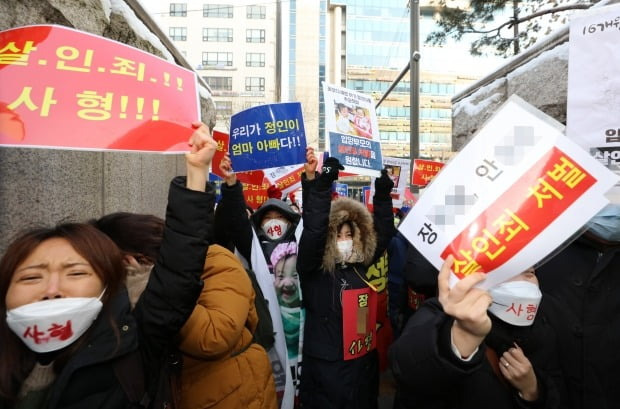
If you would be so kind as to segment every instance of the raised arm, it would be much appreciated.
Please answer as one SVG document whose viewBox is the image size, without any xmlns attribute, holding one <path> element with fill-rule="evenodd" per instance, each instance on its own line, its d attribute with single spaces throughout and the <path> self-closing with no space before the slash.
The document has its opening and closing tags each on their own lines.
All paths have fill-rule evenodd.
<svg viewBox="0 0 620 409">
<path fill-rule="evenodd" d="M 396 228 L 394 224 L 393 205 L 391 194 L 394 184 L 387 174 L 385 169 L 381 171 L 381 176 L 375 180 L 375 193 L 373 199 L 373 217 L 375 230 L 377 234 L 377 246 L 375 254 L 375 259 L 381 256 L 386 249 L 392 238 L 396 233 Z"/>
<path fill-rule="evenodd" d="M 147 373 L 156 373 L 166 351 L 193 310 L 202 287 L 201 276 L 209 242 L 209 235 L 213 222 L 214 194 L 213 188 L 206 184 L 207 172 L 217 146 L 207 126 L 200 123 L 193 123 L 195 130 L 189 141 L 190 152 L 186 154 L 187 177 L 178 177 L 173 180 L 170 186 L 163 238 L 158 257 L 145 290 L 137 303 L 134 313 L 139 327 L 141 349 L 146 367 Z"/>
</svg>

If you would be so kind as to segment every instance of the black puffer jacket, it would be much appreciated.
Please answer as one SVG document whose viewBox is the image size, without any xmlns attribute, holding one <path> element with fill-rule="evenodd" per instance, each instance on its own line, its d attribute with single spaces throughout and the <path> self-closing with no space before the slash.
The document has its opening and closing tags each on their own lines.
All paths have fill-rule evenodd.
<svg viewBox="0 0 620 409">
<path fill-rule="evenodd" d="M 386 248 L 395 231 L 392 216 L 392 200 L 374 200 L 374 218 L 361 203 L 343 197 L 332 202 L 330 189 L 324 191 L 316 189 L 314 181 L 308 182 L 303 174 L 304 203 L 303 210 L 304 227 L 299 246 L 297 268 L 300 276 L 306 317 L 304 331 L 303 369 L 300 389 L 302 407 L 307 408 L 376 408 L 378 387 L 378 362 L 376 350 L 357 359 L 343 361 L 343 313 L 341 301 L 341 291 L 348 289 L 367 288 L 367 268 Z M 336 245 L 337 227 L 346 221 L 352 222 L 354 234 L 353 258 L 343 263 L 339 258 Z"/>
<path fill-rule="evenodd" d="M 174 178 L 170 187 L 164 235 L 158 260 L 152 271 L 148 284 L 133 312 L 125 289 L 114 295 L 104 307 L 89 331 L 87 339 L 70 359 L 58 375 L 49 392 L 46 408 L 81 409 L 118 409 L 132 407 L 117 375 L 119 359 L 136 352 L 145 369 L 133 377 L 146 375 L 146 382 L 155 382 L 166 354 L 176 335 L 192 312 L 202 288 L 201 277 L 208 246 L 207 233 L 213 221 L 214 192 L 210 187 L 207 193 L 185 189 L 185 178 Z M 0 403 L 0 408 L 9 408 L 4 404 Z"/>
<path fill-rule="evenodd" d="M 562 307 L 562 322 L 554 322 L 563 339 L 559 353 L 564 357 L 562 363 L 570 396 L 571 407 L 575 409 L 608 409 L 620 407 L 620 356 L 618 350 L 620 344 L 620 242 L 615 245 L 604 245 L 585 234 L 536 270 L 545 298 L 549 293 Z"/>
<path fill-rule="evenodd" d="M 424 303 L 409 320 L 403 332 L 390 348 L 390 363 L 398 385 L 394 409 L 472 409 L 563 408 L 565 395 L 557 352 L 558 337 L 550 323 L 547 313 L 553 314 L 554 310 L 545 305 L 544 297 L 534 323 L 531 327 L 513 327 L 493 318 L 493 328 L 485 342 L 494 347 L 498 356 L 514 342 L 518 342 L 534 367 L 539 385 L 539 399 L 535 402 L 524 401 L 518 395 L 516 390 L 496 375 L 486 355 L 486 345 L 482 344 L 469 363 L 457 358 L 451 348 L 451 330 L 453 319 L 445 314 L 436 297 Z"/>
</svg>

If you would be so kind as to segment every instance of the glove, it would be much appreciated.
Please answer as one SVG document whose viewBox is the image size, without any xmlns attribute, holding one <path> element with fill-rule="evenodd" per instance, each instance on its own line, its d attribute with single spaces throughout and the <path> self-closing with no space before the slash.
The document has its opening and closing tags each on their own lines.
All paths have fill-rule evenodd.
<svg viewBox="0 0 620 409">
<path fill-rule="evenodd" d="M 332 157 L 328 157 L 323 164 L 321 173 L 318 178 L 316 187 L 321 190 L 325 190 L 329 189 L 334 181 L 338 179 L 339 174 L 339 170 L 344 170 L 344 166 L 342 166 L 337 158 Z"/>
<path fill-rule="evenodd" d="M 380 177 L 375 179 L 375 198 L 385 200 L 390 200 L 391 198 L 390 194 L 394 186 L 394 182 L 390 179 L 387 173 L 387 170 L 383 169 Z"/>
</svg>

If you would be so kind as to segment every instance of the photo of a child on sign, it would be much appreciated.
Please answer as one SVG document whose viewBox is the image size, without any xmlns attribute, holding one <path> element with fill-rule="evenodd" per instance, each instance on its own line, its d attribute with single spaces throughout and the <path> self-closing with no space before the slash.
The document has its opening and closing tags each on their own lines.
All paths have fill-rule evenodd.
<svg viewBox="0 0 620 409">
<path fill-rule="evenodd" d="M 336 103 L 336 128 L 339 132 L 347 134 L 356 135 L 356 133 L 352 125 L 352 115 L 350 111 L 350 107 L 342 102 L 338 102 L 340 103 Z"/>
<path fill-rule="evenodd" d="M 371 123 L 370 118 L 366 109 L 358 105 L 355 109 L 355 115 L 353 118 L 353 126 L 357 135 L 363 137 L 372 139 L 372 127 Z"/>
</svg>

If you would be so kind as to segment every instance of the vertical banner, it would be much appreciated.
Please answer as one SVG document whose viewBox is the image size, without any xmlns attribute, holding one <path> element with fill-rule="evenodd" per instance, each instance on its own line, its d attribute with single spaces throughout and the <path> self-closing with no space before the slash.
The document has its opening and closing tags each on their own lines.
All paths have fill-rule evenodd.
<svg viewBox="0 0 620 409">
<path fill-rule="evenodd" d="M 378 124 L 373 99 L 363 94 L 343 88 L 323 83 L 323 89 L 325 109 L 325 119 L 326 141 L 330 151 L 330 155 L 339 159 L 340 163 L 344 165 L 347 172 L 378 177 L 382 168 L 382 158 Z"/>
<path fill-rule="evenodd" d="M 414 159 L 414 168 L 412 180 L 411 184 L 423 187 L 429 184 L 431 180 L 435 177 L 444 165 L 442 162 L 432 161 L 430 160 Z"/>
<path fill-rule="evenodd" d="M 620 175 L 620 81 L 620 54 L 617 49 L 620 42 L 620 3 L 607 6 L 594 8 L 581 12 L 571 19 L 570 29 L 567 109 L 567 136 L 585 149 L 602 164 L 617 175 Z M 607 196 L 613 203 L 620 203 L 620 184 L 616 184 Z"/>
<path fill-rule="evenodd" d="M 305 159 L 306 141 L 301 104 L 297 102 L 290 102 L 257 106 L 235 114 L 231 117 L 230 154 L 234 171 L 244 171 L 257 170 L 304 163 Z"/>
<path fill-rule="evenodd" d="M 106 38 L 64 27 L 49 25 L 38 25 L 11 29 L 0 32 L 0 145 L 23 147 L 36 147 L 70 149 L 187 152 L 187 142 L 193 131 L 190 124 L 200 118 L 195 73 L 151 54 Z"/>
<path fill-rule="evenodd" d="M 449 254 L 455 258 L 451 284 L 474 272 L 487 273 L 487 279 L 481 284 L 481 288 L 489 288 L 527 269 L 546 256 L 568 238 L 609 202 L 604 195 L 618 180 L 617 176 L 610 172 L 581 148 L 563 135 L 562 125 L 513 95 L 481 129 L 475 137 L 448 164 L 429 186 L 399 228 L 403 235 L 438 269 Z"/>
</svg>

